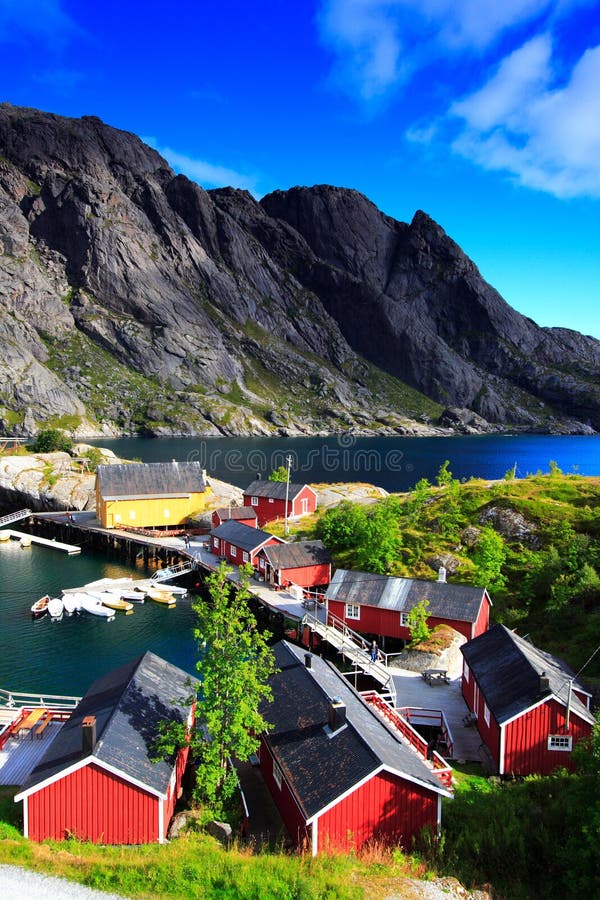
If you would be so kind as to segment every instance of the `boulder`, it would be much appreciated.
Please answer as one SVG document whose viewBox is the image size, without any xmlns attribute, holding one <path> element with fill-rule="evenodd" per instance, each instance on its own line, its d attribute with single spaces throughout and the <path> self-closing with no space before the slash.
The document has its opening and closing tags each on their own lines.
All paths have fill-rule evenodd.
<svg viewBox="0 0 600 900">
<path fill-rule="evenodd" d="M 232 837 L 232 829 L 229 823 L 213 820 L 206 825 L 206 831 L 226 847 L 230 845 Z"/>
<path fill-rule="evenodd" d="M 482 525 L 490 526 L 508 541 L 518 541 L 533 547 L 538 546 L 539 540 L 535 532 L 535 527 L 533 523 L 527 521 L 521 513 L 511 508 L 492 506 L 484 510 L 479 516 L 479 520 Z"/>
</svg>

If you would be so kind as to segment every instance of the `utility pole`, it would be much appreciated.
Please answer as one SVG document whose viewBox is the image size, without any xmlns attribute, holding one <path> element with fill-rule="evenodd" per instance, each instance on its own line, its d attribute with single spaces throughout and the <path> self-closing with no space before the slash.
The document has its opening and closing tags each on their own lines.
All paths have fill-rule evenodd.
<svg viewBox="0 0 600 900">
<path fill-rule="evenodd" d="M 285 522 L 284 531 L 285 535 L 289 535 L 288 514 L 289 491 L 290 477 L 290 473 L 292 460 L 291 453 L 287 457 L 287 474 L 286 485 L 285 508 Z"/>
</svg>

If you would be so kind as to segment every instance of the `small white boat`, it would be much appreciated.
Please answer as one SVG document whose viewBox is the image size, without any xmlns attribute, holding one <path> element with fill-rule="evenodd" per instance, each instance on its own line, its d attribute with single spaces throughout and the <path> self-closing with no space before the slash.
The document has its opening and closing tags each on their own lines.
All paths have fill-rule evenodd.
<svg viewBox="0 0 600 900">
<path fill-rule="evenodd" d="M 69 593 L 67 594 L 63 594 L 62 600 L 65 614 L 70 615 L 80 612 L 82 608 L 79 598 L 79 593 Z"/>
<path fill-rule="evenodd" d="M 28 535 L 24 535 L 20 540 L 20 545 L 22 549 L 30 548 L 32 544 L 32 540 L 30 536 Z"/>
<path fill-rule="evenodd" d="M 5 530 L 0 530 L 0 542 L 5 542 L 9 541 L 11 536 L 9 531 Z"/>
<path fill-rule="evenodd" d="M 136 589 L 122 587 L 108 587 L 104 592 L 104 593 L 121 599 L 125 601 L 144 602 L 146 594 Z"/>
<path fill-rule="evenodd" d="M 81 608 L 85 611 L 95 615 L 107 618 L 109 620 L 114 619 L 115 615 L 114 610 L 108 608 L 97 598 L 85 593 L 79 594 Z"/>
<path fill-rule="evenodd" d="M 146 584 L 153 588 L 167 592 L 168 592 L 174 595 L 183 596 L 187 595 L 187 589 L 185 588 L 170 584 L 165 581 L 160 581 L 158 580 L 154 581 L 151 579 Z"/>
<path fill-rule="evenodd" d="M 45 595 L 37 600 L 31 607 L 31 612 L 33 617 L 37 618 L 45 615 L 48 609 L 48 605 L 51 599 L 49 595 Z"/>
<path fill-rule="evenodd" d="M 64 609 L 63 601 L 59 598 L 52 598 L 48 604 L 47 610 L 49 615 L 54 619 L 58 619 L 62 617 Z"/>
<path fill-rule="evenodd" d="M 112 591 L 92 592 L 90 591 L 88 595 L 98 600 L 106 607 L 113 610 L 125 611 L 127 613 L 133 612 L 133 603 L 127 601 L 122 599 L 119 594 Z"/>
</svg>

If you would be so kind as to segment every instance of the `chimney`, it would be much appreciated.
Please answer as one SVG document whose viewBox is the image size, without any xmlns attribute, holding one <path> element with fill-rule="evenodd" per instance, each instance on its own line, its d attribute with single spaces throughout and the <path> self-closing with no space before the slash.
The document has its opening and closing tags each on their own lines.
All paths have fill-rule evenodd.
<svg viewBox="0 0 600 900">
<path fill-rule="evenodd" d="M 544 693 L 550 691 L 550 680 L 545 671 L 543 671 L 539 677 L 539 687 L 540 693 Z"/>
<path fill-rule="evenodd" d="M 305 653 L 304 660 L 305 658 L 305 666 L 308 670 L 312 668 L 312 654 L 310 653 Z"/>
<path fill-rule="evenodd" d="M 328 720 L 329 728 L 332 733 L 336 732 L 346 724 L 346 706 L 340 698 L 336 697 L 331 700 L 329 705 Z"/>
<path fill-rule="evenodd" d="M 438 572 L 438 583 L 446 583 L 446 577 L 447 571 L 445 567 L 444 566 L 440 566 Z"/>
<path fill-rule="evenodd" d="M 256 474 L 256 480 L 261 480 L 261 474 L 262 473 L 258 472 Z"/>
<path fill-rule="evenodd" d="M 85 754 L 92 754 L 96 744 L 96 716 L 85 716 L 82 722 L 82 749 Z"/>
</svg>

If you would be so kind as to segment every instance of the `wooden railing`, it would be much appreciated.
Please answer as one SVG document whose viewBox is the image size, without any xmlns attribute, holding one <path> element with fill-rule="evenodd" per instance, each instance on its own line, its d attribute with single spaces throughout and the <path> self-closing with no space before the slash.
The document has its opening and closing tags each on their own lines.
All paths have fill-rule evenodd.
<svg viewBox="0 0 600 900">
<path fill-rule="evenodd" d="M 411 726 L 409 722 L 382 697 L 374 691 L 362 693 L 363 698 L 379 712 L 405 739 L 425 762 L 429 763 L 433 769 L 433 773 L 443 786 L 452 792 L 452 769 L 444 758 L 435 750 L 430 750 L 426 740 Z"/>
</svg>

